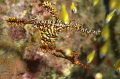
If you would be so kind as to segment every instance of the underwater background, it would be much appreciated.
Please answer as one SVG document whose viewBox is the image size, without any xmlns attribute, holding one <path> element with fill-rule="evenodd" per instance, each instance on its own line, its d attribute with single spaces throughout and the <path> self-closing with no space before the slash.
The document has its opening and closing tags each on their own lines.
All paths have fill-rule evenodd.
<svg viewBox="0 0 120 79">
<path fill-rule="evenodd" d="M 120 79 L 120 0 L 0 0 L 0 79 Z"/>
</svg>

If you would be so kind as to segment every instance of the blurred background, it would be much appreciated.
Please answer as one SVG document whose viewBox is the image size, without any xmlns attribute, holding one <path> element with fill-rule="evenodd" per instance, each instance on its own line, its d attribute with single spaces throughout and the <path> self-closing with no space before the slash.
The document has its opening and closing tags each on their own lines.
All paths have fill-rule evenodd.
<svg viewBox="0 0 120 79">
<path fill-rule="evenodd" d="M 26 26 L 21 28 L 22 27 L 13 27 L 9 25 L 5 22 L 5 18 L 10 17 L 14 17 L 21 18 L 27 20 L 29 20 L 33 18 L 36 18 L 41 21 L 41 20 L 45 20 L 52 19 L 49 12 L 42 7 L 43 0 L 0 0 L 0 79 L 120 79 L 120 0 L 45 0 L 50 2 L 56 10 L 57 11 L 57 15 L 56 16 L 60 18 L 64 23 L 66 23 L 70 21 L 74 21 L 83 24 L 84 28 L 86 28 L 97 31 L 98 29 L 101 30 L 101 34 L 95 35 L 91 34 L 87 34 L 83 32 L 70 31 L 66 31 L 59 33 L 57 40 L 55 43 L 57 48 L 62 49 L 65 53 L 67 55 L 72 55 L 70 51 L 77 51 L 80 57 L 79 56 L 79 61 L 84 64 L 86 64 L 91 67 L 91 71 L 81 66 L 76 65 L 65 59 L 54 56 L 50 53 L 53 52 L 57 53 L 59 52 L 45 50 L 41 49 L 38 49 L 39 45 L 40 37 L 39 31 L 38 33 L 35 28 Z"/>
</svg>

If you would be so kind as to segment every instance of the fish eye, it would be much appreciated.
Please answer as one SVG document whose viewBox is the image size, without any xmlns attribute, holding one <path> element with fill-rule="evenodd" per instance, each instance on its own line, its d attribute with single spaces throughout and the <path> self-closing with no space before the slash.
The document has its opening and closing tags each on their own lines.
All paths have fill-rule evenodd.
<svg viewBox="0 0 120 79">
<path fill-rule="evenodd" d="M 116 75 L 119 75 L 120 71 L 119 69 L 116 69 L 115 72 Z"/>
<path fill-rule="evenodd" d="M 87 59 L 87 63 L 91 60 Z"/>
<path fill-rule="evenodd" d="M 105 23 L 107 23 L 111 20 L 105 20 Z"/>
<path fill-rule="evenodd" d="M 96 41 L 98 39 L 96 37 L 92 37 L 91 39 L 92 41 Z"/>
<path fill-rule="evenodd" d="M 100 54 L 100 58 L 102 59 L 105 55 L 102 51 L 101 53 L 103 54 Z"/>
<path fill-rule="evenodd" d="M 101 41 L 104 42 L 106 41 L 106 37 L 101 37 Z"/>
<path fill-rule="evenodd" d="M 72 9 L 73 14 L 75 11 L 75 9 Z"/>
<path fill-rule="evenodd" d="M 64 26 L 65 25 L 69 24 L 69 22 L 64 22 Z"/>
<path fill-rule="evenodd" d="M 118 10 L 117 12 L 116 10 L 115 15 L 119 15 L 120 12 Z"/>
<path fill-rule="evenodd" d="M 72 13 L 76 14 L 74 13 L 78 12 L 74 9 L 72 9 Z"/>
<path fill-rule="evenodd" d="M 95 5 L 93 4 L 95 3 L 91 3 L 91 6 Z"/>
</svg>

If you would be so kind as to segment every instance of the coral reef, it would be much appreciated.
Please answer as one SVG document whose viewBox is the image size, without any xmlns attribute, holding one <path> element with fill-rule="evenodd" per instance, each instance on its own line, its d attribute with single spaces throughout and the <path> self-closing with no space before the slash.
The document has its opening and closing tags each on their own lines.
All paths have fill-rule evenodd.
<svg viewBox="0 0 120 79">
<path fill-rule="evenodd" d="M 2 8 L 0 11 L 0 79 L 120 79 L 119 73 L 119 69 L 120 65 L 117 66 L 115 71 L 114 65 L 116 61 L 120 58 L 120 43 L 119 39 L 120 35 L 119 30 L 119 9 L 115 7 L 110 4 L 109 0 L 67 0 L 64 1 L 60 0 L 50 0 L 46 1 L 42 0 L 9 0 L 11 1 L 5 0 L 0 0 L 0 8 Z M 113 10 L 114 10 L 114 13 L 110 14 Z M 93 50 L 95 54 L 91 54 Z M 66 21 L 66 15 L 67 17 L 67 24 Z M 66 7 L 61 7 L 64 5 Z M 114 74 L 117 72 L 117 75 Z"/>
</svg>

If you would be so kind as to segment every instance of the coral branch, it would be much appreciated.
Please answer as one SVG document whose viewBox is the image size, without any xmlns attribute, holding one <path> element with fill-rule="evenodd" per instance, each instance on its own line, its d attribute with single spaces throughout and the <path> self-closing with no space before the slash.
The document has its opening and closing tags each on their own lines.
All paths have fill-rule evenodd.
<svg viewBox="0 0 120 79">
<path fill-rule="evenodd" d="M 65 55 L 64 51 L 60 49 L 55 49 L 56 50 L 56 52 L 60 52 L 62 55 L 59 55 L 55 53 L 52 53 L 55 56 L 57 57 L 63 58 L 68 60 L 71 61 L 74 64 L 82 66 L 88 69 L 91 70 L 91 68 L 86 65 L 81 63 L 80 61 L 77 60 L 78 57 L 79 57 L 78 53 L 75 51 L 72 52 L 73 54 L 72 56 L 70 55 L 70 56 Z M 63 56 L 62 56 L 63 55 Z"/>
</svg>

